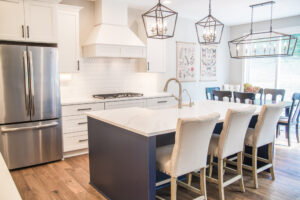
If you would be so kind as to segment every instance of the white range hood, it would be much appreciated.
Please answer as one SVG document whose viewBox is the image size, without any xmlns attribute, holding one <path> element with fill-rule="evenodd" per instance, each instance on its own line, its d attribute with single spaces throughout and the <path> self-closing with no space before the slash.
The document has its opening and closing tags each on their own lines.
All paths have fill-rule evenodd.
<svg viewBox="0 0 300 200">
<path fill-rule="evenodd" d="M 83 57 L 114 57 L 137 58 L 146 58 L 146 48 L 144 44 L 138 37 L 128 26 L 128 8 L 126 3 L 119 0 L 95 0 L 95 26 L 83 46 Z"/>
</svg>

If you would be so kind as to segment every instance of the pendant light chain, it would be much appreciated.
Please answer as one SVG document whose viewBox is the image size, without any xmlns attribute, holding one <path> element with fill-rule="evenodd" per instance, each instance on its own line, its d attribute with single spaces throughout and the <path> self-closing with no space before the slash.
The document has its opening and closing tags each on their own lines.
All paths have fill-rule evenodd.
<svg viewBox="0 0 300 200">
<path fill-rule="evenodd" d="M 211 9 L 212 11 L 211 6 L 211 0 L 209 0 L 209 15 L 211 15 Z"/>
<path fill-rule="evenodd" d="M 270 26 L 270 32 L 272 32 L 273 27 L 272 29 L 273 17 L 273 2 L 271 5 L 271 13 Z"/>
</svg>

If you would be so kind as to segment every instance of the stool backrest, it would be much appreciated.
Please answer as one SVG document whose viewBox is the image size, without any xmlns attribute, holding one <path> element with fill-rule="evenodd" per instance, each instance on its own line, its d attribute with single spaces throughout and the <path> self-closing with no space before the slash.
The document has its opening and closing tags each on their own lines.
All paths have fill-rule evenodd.
<svg viewBox="0 0 300 200">
<path fill-rule="evenodd" d="M 205 89 L 206 91 L 206 96 L 207 100 L 213 100 L 213 91 L 216 90 L 216 91 L 220 91 L 220 87 L 209 87 Z"/>
<path fill-rule="evenodd" d="M 246 99 L 247 101 L 248 99 L 251 104 L 255 104 L 254 103 L 256 97 L 255 93 L 243 92 L 235 92 L 233 93 L 234 97 L 234 100 L 236 103 L 238 98 L 241 104 L 242 103 L 246 103 Z"/>
<path fill-rule="evenodd" d="M 283 89 L 270 89 L 266 88 L 265 90 L 264 88 L 264 101 L 266 104 L 267 100 L 267 96 L 270 95 L 271 95 L 271 97 L 272 103 L 276 103 L 277 101 L 277 96 L 281 96 L 280 101 L 282 102 L 284 99 L 285 94 L 285 90 Z"/>
<path fill-rule="evenodd" d="M 224 158 L 239 152 L 243 151 L 245 135 L 251 119 L 257 107 L 253 106 L 249 106 L 245 108 L 233 109 L 228 109 L 223 125 L 223 128 L 220 137 L 218 145 L 218 157 L 223 159 Z"/>
<path fill-rule="evenodd" d="M 284 107 L 285 104 L 282 102 L 275 104 L 267 104 L 263 105 L 261 110 L 255 127 L 253 139 L 254 144 L 253 145 L 254 147 L 258 147 L 274 142 L 277 124 Z"/>
<path fill-rule="evenodd" d="M 220 116 L 219 113 L 212 113 L 212 114 L 195 118 L 178 119 L 177 127 L 176 132 L 175 139 L 175 143 L 172 154 L 171 161 L 171 176 L 177 177 L 190 172 L 197 170 L 206 166 L 207 157 L 208 149 L 211 137 L 216 124 Z"/>
<path fill-rule="evenodd" d="M 213 90 L 213 100 L 216 100 L 215 96 L 216 98 L 217 96 L 218 101 L 223 101 L 225 96 L 226 97 L 229 99 L 229 102 L 232 97 L 232 92 L 230 91 L 219 91 Z"/>
</svg>

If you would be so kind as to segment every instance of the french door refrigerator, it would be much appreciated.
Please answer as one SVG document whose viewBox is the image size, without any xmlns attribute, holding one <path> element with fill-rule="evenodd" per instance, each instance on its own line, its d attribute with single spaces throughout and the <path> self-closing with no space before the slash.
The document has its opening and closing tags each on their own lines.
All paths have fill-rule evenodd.
<svg viewBox="0 0 300 200">
<path fill-rule="evenodd" d="M 58 55 L 56 44 L 35 44 L 15 42 L 11 43 L 5 42 L 0 42 L 0 150 L 9 169 L 15 169 L 62 159 L 62 141 L 61 116 L 59 78 Z"/>
</svg>

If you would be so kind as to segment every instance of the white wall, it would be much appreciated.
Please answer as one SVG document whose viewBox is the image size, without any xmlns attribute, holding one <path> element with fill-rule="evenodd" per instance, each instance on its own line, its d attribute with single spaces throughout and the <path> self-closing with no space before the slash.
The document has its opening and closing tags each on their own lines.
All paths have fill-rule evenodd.
<svg viewBox="0 0 300 200">
<path fill-rule="evenodd" d="M 243 60 L 237 59 L 231 59 L 230 57 L 229 66 L 229 82 L 232 84 L 242 84 L 243 74 Z M 294 16 L 296 17 L 291 17 L 273 20 L 273 30 L 276 31 L 276 30 L 281 31 L 281 29 L 284 29 L 284 31 L 288 31 L 293 29 L 293 27 L 300 26 L 300 16 Z M 241 36 L 250 32 L 250 24 L 243 24 L 245 25 L 232 26 L 230 29 L 230 40 L 235 39 Z M 254 26 L 254 32 L 269 30 L 269 21 L 265 21 L 263 22 L 255 23 Z M 284 32 L 287 33 L 289 32 Z"/>
<path fill-rule="evenodd" d="M 72 74 L 72 80 L 61 82 L 61 88 L 62 98 L 66 98 L 71 96 L 90 96 L 97 93 L 103 93 L 129 91 L 146 93 L 155 92 L 162 92 L 166 80 L 172 77 L 176 77 L 176 41 L 187 42 L 197 42 L 195 27 L 194 25 L 195 21 L 179 18 L 174 38 L 167 40 L 167 73 L 143 73 L 137 64 L 136 60 L 132 59 L 110 59 L 106 58 L 88 59 L 81 60 L 81 68 L 80 72 Z M 198 81 L 187 83 L 183 83 L 183 88 L 187 88 L 190 92 L 193 99 L 205 98 L 204 88 L 211 86 L 220 86 L 228 81 L 228 64 L 229 60 L 227 42 L 229 38 L 230 29 L 225 27 L 221 44 L 219 45 L 217 53 L 217 81 L 211 82 L 202 82 Z M 92 2 L 77 0 L 63 0 L 62 3 L 65 4 L 76 5 L 84 7 L 80 14 L 80 43 L 82 44 L 92 28 L 94 23 L 93 16 L 94 13 L 93 8 L 94 3 Z M 137 33 L 139 32 L 138 22 L 141 18 L 141 11 L 129 9 L 129 25 L 132 30 Z M 196 72 L 199 81 L 200 70 L 200 47 L 197 43 Z M 175 85 L 171 84 L 169 88 L 171 92 L 178 93 Z M 188 98 L 185 95 L 184 99 Z"/>
</svg>

